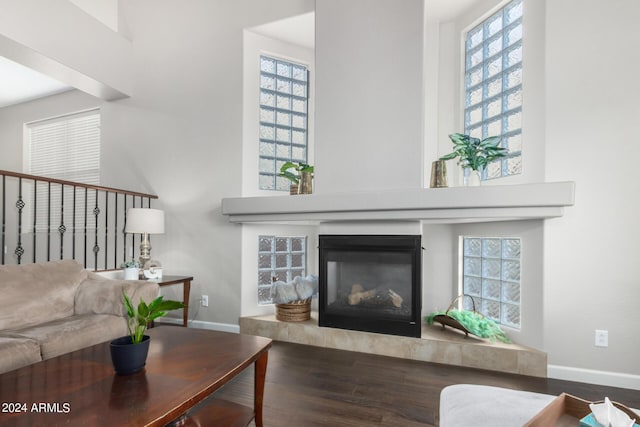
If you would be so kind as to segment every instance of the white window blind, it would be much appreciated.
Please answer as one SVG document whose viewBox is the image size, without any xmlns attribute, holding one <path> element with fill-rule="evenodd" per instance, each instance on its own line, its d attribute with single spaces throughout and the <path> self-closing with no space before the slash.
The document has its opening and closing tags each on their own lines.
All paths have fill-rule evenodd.
<svg viewBox="0 0 640 427">
<path fill-rule="evenodd" d="M 95 185 L 100 185 L 100 110 L 93 110 L 30 123 L 26 124 L 27 162 L 28 173 L 39 176 Z M 36 231 L 45 231 L 49 226 L 56 228 L 63 223 L 68 229 L 73 223 L 71 207 L 73 203 L 73 188 L 54 184 L 50 186 L 40 182 L 36 186 L 35 195 L 37 215 Z M 77 189 L 76 194 L 76 205 L 83 208 L 76 211 L 76 227 L 84 227 L 85 190 Z M 95 204 L 95 191 L 87 191 L 86 203 L 90 207 Z M 87 227 L 94 227 L 93 221 L 90 215 Z"/>
</svg>

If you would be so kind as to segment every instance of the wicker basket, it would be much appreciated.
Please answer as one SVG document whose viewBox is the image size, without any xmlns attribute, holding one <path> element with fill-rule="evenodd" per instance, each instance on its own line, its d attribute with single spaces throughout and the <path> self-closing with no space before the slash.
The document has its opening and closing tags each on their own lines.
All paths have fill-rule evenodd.
<svg viewBox="0 0 640 427">
<path fill-rule="evenodd" d="M 300 301 L 296 301 L 286 304 L 276 304 L 275 307 L 276 319 L 281 321 L 292 322 L 306 321 L 310 319 L 311 309 L 311 298 Z"/>
</svg>

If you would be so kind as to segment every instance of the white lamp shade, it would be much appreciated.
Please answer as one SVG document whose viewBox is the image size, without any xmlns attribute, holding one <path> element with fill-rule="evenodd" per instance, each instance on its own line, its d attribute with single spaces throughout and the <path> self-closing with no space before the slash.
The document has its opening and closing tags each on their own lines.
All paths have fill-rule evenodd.
<svg viewBox="0 0 640 427">
<path fill-rule="evenodd" d="M 164 211 L 158 209 L 144 208 L 128 208 L 127 213 L 125 231 L 127 233 L 137 233 L 160 234 L 164 234 Z"/>
</svg>

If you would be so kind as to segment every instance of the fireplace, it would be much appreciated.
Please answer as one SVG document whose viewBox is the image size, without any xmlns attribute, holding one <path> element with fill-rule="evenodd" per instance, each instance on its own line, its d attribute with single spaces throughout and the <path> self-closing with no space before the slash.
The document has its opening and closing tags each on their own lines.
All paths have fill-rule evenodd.
<svg viewBox="0 0 640 427">
<path fill-rule="evenodd" d="M 421 337 L 421 235 L 319 235 L 319 326 L 414 337 Z"/>
</svg>

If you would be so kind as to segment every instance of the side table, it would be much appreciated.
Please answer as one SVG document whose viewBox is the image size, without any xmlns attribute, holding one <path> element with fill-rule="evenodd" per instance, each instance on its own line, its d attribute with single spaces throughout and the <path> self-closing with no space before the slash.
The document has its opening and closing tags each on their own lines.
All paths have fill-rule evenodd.
<svg viewBox="0 0 640 427">
<path fill-rule="evenodd" d="M 160 287 L 183 283 L 183 301 L 184 305 L 183 314 L 183 326 L 186 327 L 188 326 L 188 312 L 190 289 L 191 282 L 194 278 L 191 276 L 167 275 L 163 275 L 161 279 L 148 279 L 157 283 Z"/>
</svg>

